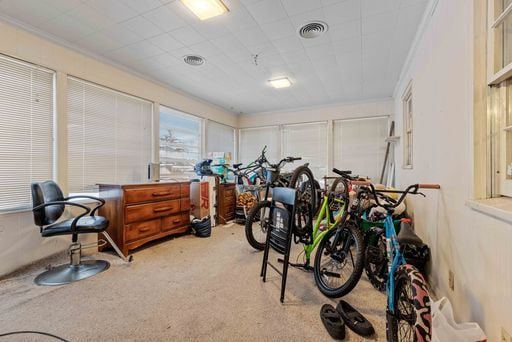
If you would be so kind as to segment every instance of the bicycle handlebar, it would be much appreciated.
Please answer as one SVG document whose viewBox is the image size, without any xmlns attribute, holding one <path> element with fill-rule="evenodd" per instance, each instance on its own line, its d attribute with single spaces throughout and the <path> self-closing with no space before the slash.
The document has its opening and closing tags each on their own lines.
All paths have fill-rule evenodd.
<svg viewBox="0 0 512 342">
<path fill-rule="evenodd" d="M 425 195 L 417 190 L 421 188 L 430 189 L 440 189 L 440 185 L 436 184 L 414 184 L 410 185 L 404 190 L 385 190 L 387 189 L 380 190 L 376 190 L 374 186 L 371 182 L 365 181 L 352 181 L 351 184 L 354 185 L 365 186 L 369 187 L 370 191 L 374 196 L 375 201 L 377 205 L 386 209 L 393 209 L 397 207 L 404 201 L 405 197 L 409 194 L 419 194 L 425 196 Z M 390 203 L 384 204 L 380 203 L 377 193 L 400 193 L 402 194 L 396 202 L 397 203 Z"/>
</svg>

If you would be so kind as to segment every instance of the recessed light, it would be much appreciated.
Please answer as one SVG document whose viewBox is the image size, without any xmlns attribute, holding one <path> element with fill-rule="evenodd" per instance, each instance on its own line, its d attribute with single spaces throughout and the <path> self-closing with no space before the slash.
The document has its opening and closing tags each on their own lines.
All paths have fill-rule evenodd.
<svg viewBox="0 0 512 342">
<path fill-rule="evenodd" d="M 206 60 L 202 57 L 198 55 L 187 55 L 183 57 L 183 58 L 185 62 L 186 63 L 193 66 L 200 66 L 204 64 L 205 64 Z"/>
<path fill-rule="evenodd" d="M 229 10 L 224 3 L 220 0 L 181 0 L 183 4 L 191 10 L 200 20 L 204 20 L 227 13 Z"/>
<path fill-rule="evenodd" d="M 292 83 L 291 82 L 287 77 L 282 77 L 284 78 L 281 78 L 270 80 L 269 81 L 272 86 L 277 89 L 290 87 Z"/>
</svg>

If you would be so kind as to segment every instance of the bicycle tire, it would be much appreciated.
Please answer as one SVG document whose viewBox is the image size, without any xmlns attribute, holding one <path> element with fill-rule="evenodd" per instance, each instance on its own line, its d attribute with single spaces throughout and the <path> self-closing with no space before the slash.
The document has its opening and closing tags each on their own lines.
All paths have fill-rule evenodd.
<svg viewBox="0 0 512 342">
<path fill-rule="evenodd" d="M 265 248 L 266 236 L 267 231 L 265 227 L 262 227 L 262 224 L 268 223 L 268 218 L 261 218 L 261 209 L 268 208 L 268 213 L 270 213 L 270 208 L 271 204 L 270 201 L 265 200 L 257 203 L 252 207 L 246 219 L 245 228 L 245 232 L 246 238 L 249 243 L 254 249 L 258 250 L 262 250 Z M 253 226 L 255 222 L 259 222 L 259 228 L 261 231 L 261 238 L 256 238 L 254 233 Z"/>
<path fill-rule="evenodd" d="M 386 290 L 386 284 L 388 276 L 388 259 L 386 251 L 386 244 L 383 232 L 382 233 L 374 237 L 377 239 L 375 245 L 368 243 L 366 245 L 364 266 L 365 272 L 370 282 L 374 288 L 381 292 Z"/>
<path fill-rule="evenodd" d="M 311 170 L 306 165 L 302 165 L 294 170 L 292 177 L 290 181 L 289 187 L 295 189 L 299 192 L 296 207 L 296 214 L 294 227 L 294 233 L 298 236 L 303 236 L 312 231 L 313 219 L 316 209 L 316 197 L 315 180 Z M 306 175 L 309 179 L 310 187 L 310 191 L 296 188 L 298 187 L 304 187 L 305 182 L 298 183 L 302 175 Z M 305 219 L 303 225 L 301 218 Z"/>
<path fill-rule="evenodd" d="M 333 229 L 326 234 L 318 246 L 315 257 L 314 272 L 315 283 L 321 292 L 326 296 L 331 298 L 335 298 L 343 296 L 349 293 L 356 285 L 361 277 L 363 269 L 364 249 L 364 239 L 359 229 L 351 224 L 345 224 L 341 229 L 348 233 L 346 237 L 339 240 L 343 249 L 348 237 L 352 238 L 353 243 L 355 243 L 354 254 L 356 259 L 354 263 L 352 255 L 352 270 L 350 274 L 342 284 L 337 286 L 330 286 L 328 283 L 328 271 L 322 261 L 324 257 L 330 258 L 329 263 L 333 263 L 337 269 L 341 268 L 335 264 L 341 262 L 337 259 L 342 259 L 341 263 L 345 263 L 342 268 L 346 268 L 348 258 L 341 258 L 338 254 L 335 260 L 332 256 L 332 240 L 336 233 L 337 229 Z M 338 278 L 333 276 L 332 278 Z"/>
<path fill-rule="evenodd" d="M 419 270 L 409 264 L 399 266 L 395 275 L 395 287 L 392 294 L 395 300 L 395 312 L 388 312 L 386 321 L 388 341 L 413 341 L 418 342 L 431 341 L 432 327 L 430 300 L 427 284 Z M 405 332 L 406 336 L 402 336 L 401 332 Z M 407 309 L 407 312 L 402 312 L 402 309 Z M 402 329 L 402 327 L 408 328 L 409 330 Z M 406 324 L 399 324 L 403 321 Z"/>
<path fill-rule="evenodd" d="M 344 191 L 345 183 L 344 185 L 343 180 L 340 176 L 338 179 L 337 177 L 331 185 L 330 192 L 333 193 L 344 193 L 345 189 Z M 341 186 L 339 189 L 338 186 L 341 185 Z"/>
</svg>

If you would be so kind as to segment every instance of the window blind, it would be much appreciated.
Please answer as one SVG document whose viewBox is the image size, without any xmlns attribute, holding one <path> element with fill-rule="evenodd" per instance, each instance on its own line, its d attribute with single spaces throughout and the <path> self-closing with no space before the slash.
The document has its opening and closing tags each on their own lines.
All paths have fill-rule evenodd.
<svg viewBox="0 0 512 342">
<path fill-rule="evenodd" d="M 343 170 L 351 170 L 355 175 L 366 176 L 370 177 L 373 181 L 378 181 L 384 160 L 386 148 L 386 144 L 385 140 L 388 133 L 388 118 L 369 118 L 367 119 L 341 120 L 334 122 L 334 167 Z"/>
<path fill-rule="evenodd" d="M 278 126 L 269 126 L 267 127 L 252 128 L 240 129 L 240 162 L 246 164 L 251 162 L 258 158 L 261 154 L 262 149 L 267 145 L 266 154 L 267 159 L 272 163 L 277 163 L 280 158 L 280 134 Z"/>
<path fill-rule="evenodd" d="M 327 174 L 327 122 L 315 122 L 317 123 L 296 124 L 283 126 L 283 157 L 291 156 L 294 157 L 302 157 L 302 160 L 286 166 L 286 170 L 290 171 L 294 169 L 298 166 L 304 163 L 309 163 L 309 167 L 312 171 L 316 179 L 320 179 Z"/>
<path fill-rule="evenodd" d="M 54 81 L 54 72 L 9 58 L 0 56 L 0 211 L 18 209 L 30 207 L 31 203 L 30 185 L 32 182 L 53 179 L 53 145 Z"/>
<path fill-rule="evenodd" d="M 201 158 L 201 127 L 202 121 L 201 119 L 164 106 L 160 106 L 160 161 L 161 165 L 160 172 L 161 179 L 188 179 L 195 174 L 193 170 L 194 166 Z"/>
<path fill-rule="evenodd" d="M 74 78 L 68 77 L 68 170 L 69 192 L 73 193 L 82 192 L 97 192 L 97 183 L 124 183 L 141 182 L 147 180 L 147 165 L 151 159 L 151 125 L 152 103 L 129 95 Z"/>
<path fill-rule="evenodd" d="M 207 124 L 206 134 L 207 136 L 207 152 L 230 152 L 233 161 L 234 155 L 234 128 L 229 126 L 225 125 L 209 120 Z"/>
</svg>

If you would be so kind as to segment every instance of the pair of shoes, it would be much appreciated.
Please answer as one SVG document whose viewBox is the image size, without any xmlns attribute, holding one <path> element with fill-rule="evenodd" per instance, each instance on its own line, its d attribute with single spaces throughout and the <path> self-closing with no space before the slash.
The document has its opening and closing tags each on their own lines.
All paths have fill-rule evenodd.
<svg viewBox="0 0 512 342">
<path fill-rule="evenodd" d="M 372 325 L 365 317 L 349 304 L 345 301 L 341 300 L 335 309 L 332 305 L 328 304 L 323 305 L 320 311 L 320 315 L 323 323 L 326 329 L 332 338 L 342 340 L 345 338 L 345 325 L 349 327 L 354 332 L 362 336 L 369 336 L 374 335 L 375 331 Z"/>
<path fill-rule="evenodd" d="M 339 304 L 337 305 L 336 310 L 349 328 L 356 333 L 362 336 L 370 336 L 376 333 L 372 325 L 364 316 L 348 303 L 346 301 L 340 300 Z"/>
</svg>

